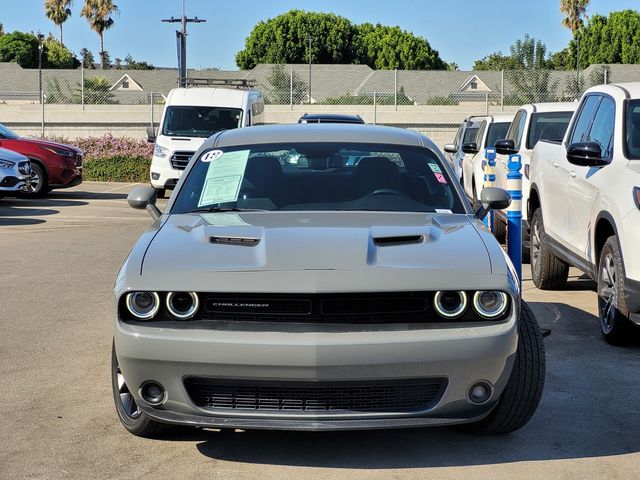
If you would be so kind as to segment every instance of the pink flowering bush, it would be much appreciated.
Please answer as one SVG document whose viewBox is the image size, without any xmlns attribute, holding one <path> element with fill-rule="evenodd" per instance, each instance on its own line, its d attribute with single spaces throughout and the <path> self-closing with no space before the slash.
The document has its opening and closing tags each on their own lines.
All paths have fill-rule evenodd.
<svg viewBox="0 0 640 480">
<path fill-rule="evenodd" d="M 124 137 L 116 137 L 109 133 L 99 137 L 89 137 L 70 140 L 63 138 L 49 138 L 53 140 L 77 146 L 85 152 L 85 163 L 95 159 L 102 159 L 110 157 L 146 157 L 151 158 L 153 150 L 153 145 L 143 140 Z"/>
</svg>

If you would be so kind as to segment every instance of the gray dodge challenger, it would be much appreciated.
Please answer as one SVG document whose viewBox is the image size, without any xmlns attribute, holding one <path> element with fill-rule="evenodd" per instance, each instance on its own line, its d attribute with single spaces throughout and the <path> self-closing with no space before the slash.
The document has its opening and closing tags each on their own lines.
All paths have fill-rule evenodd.
<svg viewBox="0 0 640 480">
<path fill-rule="evenodd" d="M 541 332 L 529 307 L 521 301 L 518 278 L 508 258 L 481 220 L 489 210 L 507 208 L 511 198 L 505 190 L 486 188 L 475 213 L 436 145 L 422 134 L 402 129 L 362 125 L 302 124 L 235 129 L 214 134 L 192 157 L 163 213 L 156 207 L 154 189 L 140 186 L 127 197 L 131 207 L 146 209 L 155 221 L 135 244 L 116 278 L 112 384 L 117 415 L 129 433 L 151 437 L 177 426 L 234 429 L 339 430 L 455 425 L 471 433 L 505 434 L 526 425 L 537 408 L 544 386 L 545 356 Z"/>
</svg>

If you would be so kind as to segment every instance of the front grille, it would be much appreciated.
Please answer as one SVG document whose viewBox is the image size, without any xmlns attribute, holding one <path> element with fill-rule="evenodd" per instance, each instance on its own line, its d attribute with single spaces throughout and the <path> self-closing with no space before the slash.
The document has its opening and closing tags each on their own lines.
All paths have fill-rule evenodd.
<svg viewBox="0 0 640 480">
<path fill-rule="evenodd" d="M 76 158 L 76 159 L 75 163 L 77 167 L 83 167 L 83 156 L 80 154 L 78 154 Z"/>
<path fill-rule="evenodd" d="M 180 170 L 184 170 L 195 152 L 191 151 L 177 151 L 172 154 L 170 161 L 171 161 L 172 168 Z"/>
<path fill-rule="evenodd" d="M 196 377 L 188 377 L 183 383 L 193 403 L 201 408 L 240 411 L 256 411 L 292 413 L 312 412 L 334 414 L 359 412 L 370 413 L 396 412 L 401 413 L 423 411 L 432 408 L 441 399 L 447 384 L 446 378 L 436 378 L 389 381 L 292 382 L 252 381 L 235 381 Z"/>
</svg>

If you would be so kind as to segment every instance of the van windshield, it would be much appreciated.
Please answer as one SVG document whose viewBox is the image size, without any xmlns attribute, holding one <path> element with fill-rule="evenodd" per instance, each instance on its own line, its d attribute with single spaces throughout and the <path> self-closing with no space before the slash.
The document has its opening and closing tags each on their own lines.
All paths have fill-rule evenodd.
<svg viewBox="0 0 640 480">
<path fill-rule="evenodd" d="M 241 126 L 242 116 L 242 110 L 234 108 L 213 107 L 199 106 L 170 106 L 167 107 L 162 128 L 162 135 L 169 136 L 202 137 L 207 138 L 219 131 L 224 130 L 237 128 Z"/>
</svg>

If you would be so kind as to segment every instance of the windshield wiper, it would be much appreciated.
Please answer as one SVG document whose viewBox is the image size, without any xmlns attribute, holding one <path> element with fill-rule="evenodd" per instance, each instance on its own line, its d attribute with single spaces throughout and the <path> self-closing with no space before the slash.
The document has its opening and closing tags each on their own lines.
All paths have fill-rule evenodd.
<svg viewBox="0 0 640 480">
<path fill-rule="evenodd" d="M 252 212 L 267 211 L 263 209 L 252 209 L 233 207 L 222 207 L 218 206 L 216 207 L 198 208 L 185 213 L 209 213 L 232 212 Z"/>
</svg>

